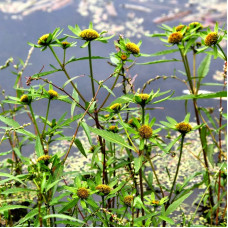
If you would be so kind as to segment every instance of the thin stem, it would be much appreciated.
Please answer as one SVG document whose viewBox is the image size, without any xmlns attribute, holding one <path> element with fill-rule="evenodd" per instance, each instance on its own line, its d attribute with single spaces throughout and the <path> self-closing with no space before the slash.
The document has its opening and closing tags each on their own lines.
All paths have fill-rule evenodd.
<svg viewBox="0 0 228 228">
<path fill-rule="evenodd" d="M 51 99 L 49 97 L 48 104 L 46 114 L 44 126 L 42 133 L 41 137 L 42 135 L 42 139 L 45 131 L 48 118 L 49 111 L 50 107 L 50 103 Z"/>
<path fill-rule="evenodd" d="M 93 70 L 92 66 L 91 51 L 91 42 L 89 42 L 88 46 L 89 60 L 90 75 L 91 81 L 92 90 L 93 98 L 95 95 L 95 89 L 93 77 Z"/>
<path fill-rule="evenodd" d="M 128 207 L 126 205 L 126 208 L 121 219 L 122 220 L 123 220 L 127 211 Z"/>
<path fill-rule="evenodd" d="M 196 54 L 194 49 L 193 51 L 193 77 L 194 85 L 193 86 L 195 90 L 196 87 Z"/>
<path fill-rule="evenodd" d="M 142 123 L 144 126 L 145 120 L 145 106 L 142 106 Z"/>
<path fill-rule="evenodd" d="M 165 195 L 162 188 L 159 180 L 154 167 L 152 161 L 148 155 L 147 157 L 146 157 L 149 162 L 151 167 L 154 174 L 159 187 L 162 194 L 162 197 L 165 197 Z"/>
<path fill-rule="evenodd" d="M 36 121 L 34 113 L 32 108 L 31 103 L 28 105 L 31 113 L 34 124 L 36 128 L 37 133 L 40 139 L 43 149 L 44 149 L 43 140 L 42 140 L 40 132 Z"/>
<path fill-rule="evenodd" d="M 108 227 L 109 227 L 107 216 L 105 211 L 103 210 L 104 215 L 106 223 L 105 226 Z M 105 210 L 105 205 L 104 196 L 102 196 L 102 206 Z"/>
<path fill-rule="evenodd" d="M 50 49 L 56 59 L 59 64 L 61 68 L 64 72 L 66 76 L 68 79 L 69 80 L 71 79 L 65 68 L 65 65 L 61 63 L 61 62 L 51 46 L 49 46 Z M 86 100 L 85 99 L 79 91 L 72 81 L 70 81 L 70 82 L 72 86 L 78 94 L 80 97 L 84 102 L 85 104 L 86 102 Z"/>
<path fill-rule="evenodd" d="M 221 51 L 224 57 L 224 60 L 227 61 L 227 57 L 225 53 L 219 44 L 217 44 L 217 45 Z"/>
<path fill-rule="evenodd" d="M 177 178 L 181 162 L 181 159 L 183 150 L 183 146 L 185 135 L 186 134 L 182 134 L 180 149 L 180 153 L 178 162 L 176 171 L 172 186 L 171 191 L 169 196 L 169 200 L 168 200 L 166 208 L 168 208 L 168 206 L 169 206 L 172 195 L 174 188 Z"/>
<path fill-rule="evenodd" d="M 129 140 L 131 144 L 134 148 L 135 152 L 138 153 L 138 151 L 136 147 L 132 141 L 126 129 L 124 128 L 126 134 L 128 139 L 129 139 Z M 118 113 L 118 116 L 122 123 L 123 123 L 123 121 L 121 117 L 120 113 Z"/>
</svg>

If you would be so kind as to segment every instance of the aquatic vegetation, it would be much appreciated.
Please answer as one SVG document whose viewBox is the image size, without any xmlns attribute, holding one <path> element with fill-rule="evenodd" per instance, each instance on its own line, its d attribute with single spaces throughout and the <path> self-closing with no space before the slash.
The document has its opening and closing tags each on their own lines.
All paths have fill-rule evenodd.
<svg viewBox="0 0 228 228">
<path fill-rule="evenodd" d="M 225 139 L 226 135 L 226 116 L 223 112 L 223 100 L 227 95 L 226 91 L 227 59 L 226 54 L 219 44 L 226 36 L 226 31 L 216 24 L 213 32 L 208 28 L 202 27 L 200 23 L 194 22 L 188 26 L 182 25 L 171 27 L 163 24 L 164 33 L 147 35 L 151 37 L 158 37 L 165 43 L 167 50 L 151 54 L 145 54 L 140 52 L 141 40 L 136 44 L 121 35 L 114 43 L 116 51 L 110 54 L 109 66 L 114 68 L 112 73 L 101 81 L 97 80 L 93 70 L 95 61 L 107 61 L 104 57 L 92 55 L 93 45 L 97 41 L 105 45 L 112 37 L 104 31 L 99 33 L 94 30 L 92 22 L 84 31 L 77 25 L 68 27 L 73 34 L 63 36 L 60 27 L 38 39 L 38 44 L 28 43 L 34 48 L 40 48 L 42 56 L 49 50 L 58 66 L 51 65 L 52 70 L 38 72 L 27 78 L 25 89 L 20 81 L 30 57 L 30 51 L 26 61 L 16 66 L 18 71 L 13 73 L 17 76 L 15 84 L 16 96 L 8 96 L 2 91 L 3 100 L 1 101 L 2 113 L 0 121 L 5 125 L 1 127 L 1 144 L 8 141 L 11 148 L 8 152 L 1 152 L 0 156 L 13 156 L 0 162 L 0 216 L 0 224 L 10 226 L 53 227 L 57 225 L 75 227 L 91 226 L 96 227 L 122 226 L 129 227 L 194 226 L 199 225 L 214 226 L 225 226 L 227 221 L 226 212 L 227 160 Z M 128 72 L 138 65 L 164 64 L 168 62 L 181 62 L 185 71 L 173 76 L 159 76 L 144 83 L 143 88 L 136 91 Z M 194 113 L 190 115 L 187 104 L 179 121 L 169 116 L 170 110 L 166 110 L 166 122 L 152 116 L 156 105 L 165 102 L 175 102 L 192 100 Z M 174 96 L 174 91 L 153 90 L 153 82 L 160 79 L 180 80 L 187 88 L 189 93 L 182 96 Z M 88 60 L 88 84 L 91 91 L 82 89 L 79 81 L 75 84 L 78 76 L 72 77 L 66 68 L 68 64 L 75 64 Z M 208 74 L 212 57 L 221 59 L 224 64 L 222 73 L 223 83 L 207 84 L 202 81 Z M 75 48 L 79 38 L 87 55 L 80 58 L 67 58 L 68 48 Z M 213 109 L 199 106 L 198 100 L 219 98 L 219 113 Z M 54 102 L 62 102 L 69 107 L 70 113 L 60 110 L 61 113 L 54 113 L 55 118 L 50 118 L 50 112 L 54 112 L 51 107 Z M 179 52 L 181 60 L 164 58 L 150 62 L 144 60 L 149 56 L 158 56 L 175 53 Z M 66 81 L 61 85 L 56 85 L 54 76 L 50 82 L 49 76 L 58 72 L 66 76 Z M 222 89 L 207 93 L 201 93 L 201 86 L 209 86 Z M 41 100 L 46 103 L 44 115 L 34 107 Z M 29 124 L 21 124 L 17 115 L 29 118 Z M 117 85 L 122 87 L 122 96 L 114 97 Z M 207 45 L 213 33 L 219 34 L 211 45 Z M 28 148 L 34 152 L 30 157 L 24 156 L 24 150 Z M 8 68 L 13 60 L 7 60 L 0 70 Z M 201 62 L 197 64 L 196 59 L 201 53 L 205 56 Z M 193 58 L 193 69 L 190 68 L 188 56 Z M 108 92 L 98 99 L 98 94 L 104 89 Z M 110 87 L 105 83 L 112 78 L 113 79 Z M 71 91 L 64 89 L 67 85 L 71 86 Z M 186 199 L 192 202 L 192 205 L 184 203 Z M 112 102 L 108 99 L 111 94 L 114 98 Z M 144 62 L 138 63 L 138 57 Z"/>
</svg>

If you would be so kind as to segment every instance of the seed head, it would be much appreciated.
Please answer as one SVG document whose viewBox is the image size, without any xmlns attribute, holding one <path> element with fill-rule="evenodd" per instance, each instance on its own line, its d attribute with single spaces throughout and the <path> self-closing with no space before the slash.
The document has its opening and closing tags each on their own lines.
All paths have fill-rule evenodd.
<svg viewBox="0 0 228 228">
<path fill-rule="evenodd" d="M 92 29 L 86 29 L 82 31 L 79 35 L 79 36 L 85 40 L 90 41 L 98 38 L 99 36 L 98 32 Z"/>
<path fill-rule="evenodd" d="M 110 105 L 110 109 L 114 111 L 115 112 L 119 112 L 122 106 L 120 103 L 117 103 L 113 104 L 111 107 Z"/>
<path fill-rule="evenodd" d="M 126 44 L 126 46 L 127 50 L 131 52 L 133 54 L 139 54 L 140 50 L 140 48 L 134 43 L 130 42 Z"/>
<path fill-rule="evenodd" d="M 130 207 L 134 198 L 132 195 L 128 195 L 124 197 L 124 201 L 125 205 L 126 205 Z"/>
<path fill-rule="evenodd" d="M 192 126 L 188 123 L 182 122 L 177 124 L 176 123 L 176 128 L 181 134 L 185 134 L 191 131 L 192 130 Z"/>
<path fill-rule="evenodd" d="M 58 97 L 58 93 L 57 92 L 53 90 L 49 90 L 48 92 L 50 99 L 57 98 Z"/>
<path fill-rule="evenodd" d="M 43 161 L 47 161 L 51 159 L 51 156 L 49 155 L 44 155 L 40 156 L 37 160 L 37 162 Z"/>
<path fill-rule="evenodd" d="M 181 32 L 175 32 L 171 34 L 168 38 L 168 42 L 173 44 L 177 44 L 182 41 L 183 36 Z"/>
<path fill-rule="evenodd" d="M 151 127 L 147 125 L 142 125 L 139 129 L 139 133 L 142 138 L 149 139 L 152 135 L 153 132 Z"/>
<path fill-rule="evenodd" d="M 40 37 L 37 43 L 40 45 L 44 45 L 44 46 L 48 44 L 47 41 L 47 40 L 49 36 L 49 34 L 44 34 L 44 35 Z"/>
<path fill-rule="evenodd" d="M 216 44 L 218 40 L 218 34 L 216 32 L 213 32 L 209 33 L 206 37 L 204 41 L 206 46 L 211 46 Z"/>
<path fill-rule="evenodd" d="M 118 128 L 116 125 L 113 125 L 109 127 L 109 131 L 112 131 L 113 133 L 117 133 L 119 129 Z"/>
<path fill-rule="evenodd" d="M 77 196 L 82 199 L 87 199 L 89 196 L 89 190 L 84 187 L 82 187 L 78 189 L 77 192 Z"/>
<path fill-rule="evenodd" d="M 99 184 L 101 185 L 96 186 L 96 190 L 99 190 L 99 192 L 105 194 L 103 195 L 108 195 L 111 191 L 111 187 L 107 185 L 103 184 Z"/>
<path fill-rule="evenodd" d="M 127 55 L 123 54 L 121 56 L 121 60 L 124 61 L 127 59 Z"/>
</svg>

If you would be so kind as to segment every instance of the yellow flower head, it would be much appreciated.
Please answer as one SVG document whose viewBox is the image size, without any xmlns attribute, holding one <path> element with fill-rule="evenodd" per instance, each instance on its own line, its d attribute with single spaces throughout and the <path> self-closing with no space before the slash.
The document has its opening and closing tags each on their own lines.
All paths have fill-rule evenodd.
<svg viewBox="0 0 228 228">
<path fill-rule="evenodd" d="M 89 196 L 89 190 L 87 188 L 83 187 L 82 187 L 78 189 L 77 192 L 77 196 L 82 199 L 87 199 Z"/>
<path fill-rule="evenodd" d="M 44 155 L 40 156 L 37 160 L 37 162 L 43 161 L 47 161 L 51 159 L 51 156 L 49 155 Z"/>
<path fill-rule="evenodd" d="M 157 205 L 159 205 L 160 201 L 158 200 L 152 200 L 151 203 Z"/>
<path fill-rule="evenodd" d="M 144 101 L 145 101 L 149 98 L 149 94 L 143 93 L 141 94 L 136 95 L 138 96 Z"/>
<path fill-rule="evenodd" d="M 137 103 L 143 106 L 144 106 L 150 101 L 148 100 L 150 96 L 151 95 L 144 93 L 140 94 L 136 94 L 134 98 L 136 102 Z"/>
<path fill-rule="evenodd" d="M 66 41 L 63 41 L 61 44 L 63 49 L 67 49 L 70 45 L 70 43 Z"/>
<path fill-rule="evenodd" d="M 128 124 L 132 126 L 132 127 L 136 127 L 136 126 L 133 121 L 133 118 L 131 118 L 128 122 Z M 140 122 L 141 120 L 138 116 L 136 119 Z"/>
<path fill-rule="evenodd" d="M 179 25 L 175 27 L 176 32 L 178 32 L 182 30 L 185 26 L 186 25 Z"/>
<path fill-rule="evenodd" d="M 168 38 L 168 42 L 173 44 L 177 44 L 182 41 L 183 36 L 181 32 L 175 32 L 171 34 Z"/>
<path fill-rule="evenodd" d="M 79 35 L 79 36 L 85 40 L 90 41 L 98 38 L 99 36 L 98 32 L 92 29 L 86 29 L 82 31 Z"/>
<path fill-rule="evenodd" d="M 211 46 L 216 44 L 218 40 L 218 34 L 216 32 L 213 32 L 209 33 L 206 37 L 204 41 L 206 46 Z"/>
<path fill-rule="evenodd" d="M 191 131 L 192 130 L 192 126 L 188 123 L 182 122 L 177 124 L 176 123 L 176 128 L 180 133 L 185 134 Z"/>
<path fill-rule="evenodd" d="M 126 54 L 122 54 L 121 56 L 121 60 L 124 61 L 127 59 L 127 55 Z"/>
<path fill-rule="evenodd" d="M 109 127 L 109 131 L 113 131 L 111 132 L 116 133 L 118 132 L 118 127 L 114 125 L 113 125 Z"/>
<path fill-rule="evenodd" d="M 140 48 L 134 43 L 130 42 L 126 44 L 126 46 L 127 50 L 131 52 L 133 54 L 139 54 L 140 50 Z"/>
<path fill-rule="evenodd" d="M 110 109 L 116 112 L 119 112 L 122 106 L 120 103 L 117 103 L 113 104 L 111 107 L 110 105 Z"/>
<path fill-rule="evenodd" d="M 199 25 L 201 26 L 197 29 L 199 30 L 203 28 L 202 24 L 198 22 L 193 22 L 189 24 L 189 27 L 195 28 L 199 26 Z"/>
<path fill-rule="evenodd" d="M 134 198 L 132 195 L 128 195 L 124 197 L 124 203 L 128 206 L 130 207 Z"/>
<path fill-rule="evenodd" d="M 58 93 L 57 92 L 53 90 L 49 90 L 48 92 L 50 99 L 57 98 L 58 97 Z"/>
<path fill-rule="evenodd" d="M 25 103 L 29 103 L 29 99 L 28 95 L 25 94 L 21 96 L 20 101 L 21 102 Z"/>
<path fill-rule="evenodd" d="M 40 37 L 37 43 L 40 45 L 46 45 L 47 44 L 47 40 L 49 36 L 49 34 L 44 34 L 44 35 Z"/>
<path fill-rule="evenodd" d="M 96 186 L 96 190 L 99 190 L 99 192 L 105 194 L 103 195 L 108 195 L 111 191 L 111 187 L 107 185 L 103 184 L 99 184 L 101 185 Z"/>
<path fill-rule="evenodd" d="M 142 125 L 139 129 L 139 133 L 141 137 L 145 139 L 149 139 L 152 135 L 153 132 L 151 127 L 147 125 Z"/>
</svg>

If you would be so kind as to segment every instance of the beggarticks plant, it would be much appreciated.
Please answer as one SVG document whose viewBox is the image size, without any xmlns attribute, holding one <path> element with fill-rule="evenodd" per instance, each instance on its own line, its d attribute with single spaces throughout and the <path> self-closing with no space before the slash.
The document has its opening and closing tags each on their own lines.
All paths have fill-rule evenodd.
<svg viewBox="0 0 228 228">
<path fill-rule="evenodd" d="M 208 74 L 212 55 L 226 61 L 226 55 L 220 45 L 222 40 L 226 38 L 226 31 L 216 24 L 213 31 L 198 22 L 193 22 L 187 25 L 181 24 L 172 27 L 161 25 L 164 33 L 148 35 L 154 37 L 160 37 L 168 49 L 154 54 L 141 54 L 141 41 L 135 43 L 120 35 L 114 43 L 114 52 L 110 54 L 109 66 L 114 68 L 110 75 L 98 82 L 94 73 L 93 59 L 103 62 L 106 57 L 92 56 L 92 46 L 95 41 L 106 43 L 113 37 L 94 29 L 92 23 L 84 30 L 77 25 L 67 27 L 74 35 L 62 35 L 63 31 L 59 28 L 38 38 L 31 46 L 43 50 L 49 49 L 58 66 L 51 65 L 52 69 L 45 72 L 41 71 L 27 78 L 26 84 L 28 87 L 24 89 L 21 78 L 31 53 L 25 63 L 14 64 L 14 60 L 9 59 L 4 66 L 0 66 L 1 70 L 13 65 L 16 81 L 15 85 L 16 93 L 15 97 L 6 95 L 2 90 L 3 99 L 0 103 L 3 110 L 0 116 L 0 121 L 6 125 L 1 125 L 1 143 L 9 141 L 11 149 L 7 152 L 1 152 L 0 156 L 12 154 L 12 159 L 8 158 L 5 162 L 1 162 L 0 173 L 4 178 L 0 180 L 0 223 L 8 226 L 53 227 L 57 226 L 78 227 L 136 227 L 195 226 L 199 213 L 198 208 L 202 206 L 205 210 L 204 226 L 222 226 L 226 224 L 226 208 L 225 201 L 227 180 L 226 157 L 222 138 L 226 133 L 225 125 L 221 124 L 226 117 L 223 112 L 222 99 L 225 94 L 225 90 L 209 94 L 201 94 L 200 90 L 204 78 Z M 137 78 L 131 78 L 130 72 L 132 67 L 137 67 L 137 58 L 152 57 L 179 52 L 185 71 L 183 76 L 179 76 L 180 71 L 175 71 L 177 75 L 152 78 L 144 84 L 143 88 L 135 90 L 134 82 Z M 202 165 L 202 171 L 184 176 L 181 170 L 184 162 L 183 155 L 186 151 L 187 140 L 196 129 L 199 133 L 199 138 L 201 145 L 200 153 L 191 157 L 191 162 Z M 189 90 L 189 95 L 173 97 L 174 91 L 151 90 L 153 81 L 160 79 L 177 79 L 185 84 Z M 160 119 L 165 110 L 157 109 L 155 114 L 156 105 L 165 101 L 176 102 L 175 100 L 185 100 L 186 114 L 180 113 L 176 119 L 166 116 L 167 122 Z M 72 66 L 77 76 L 77 67 L 73 64 L 82 60 L 88 60 L 90 85 L 85 90 L 81 88 L 79 80 L 75 85 L 78 76 L 72 78 L 65 65 Z M 215 97 L 220 99 L 218 117 L 206 108 L 198 106 L 197 99 L 210 99 Z M 196 204 L 191 205 L 195 212 L 189 217 L 183 209 L 181 220 L 176 215 L 176 210 L 184 208 L 182 204 L 190 195 Z M 68 49 L 78 49 L 76 40 L 83 43 L 82 48 L 88 47 L 87 56 L 67 59 Z M 49 80 L 48 76 L 58 72 L 66 76 L 66 81 L 61 85 L 55 84 L 55 79 Z M 62 101 L 70 109 L 57 114 L 51 107 L 56 102 L 60 105 Z M 163 58 L 155 61 L 138 63 L 145 65 L 165 63 L 180 60 Z M 190 118 L 188 100 L 193 101 L 196 123 L 189 122 Z M 110 95 L 115 95 L 116 87 L 121 87 L 123 94 L 113 100 L 109 99 Z M 21 124 L 17 114 L 28 116 L 30 124 Z M 165 165 L 166 176 L 161 175 L 158 159 Z M 32 159 L 24 155 L 25 148 L 35 152 Z M 203 60 L 198 66 L 196 57 L 202 53 L 206 56 Z M 196 196 L 192 194 L 199 186 L 205 191 L 201 194 Z M 13 194 L 27 192 L 24 198 L 19 200 Z M 82 165 L 69 170 L 75 160 L 80 161 Z M 64 144 L 63 148 L 53 151 L 57 142 Z M 192 51 L 193 65 L 189 63 L 188 53 Z M 42 100 L 42 110 L 35 108 L 39 100 Z M 106 83 L 111 77 L 113 81 L 109 89 Z M 226 78 L 226 67 L 223 68 L 224 86 Z M 202 177 L 200 182 L 196 183 L 195 176 Z M 97 98 L 104 88 L 107 93 Z M 30 86 L 36 80 L 40 85 Z M 73 135 L 68 135 L 69 129 L 73 131 Z M 192 140 L 197 141 L 198 134 Z M 76 149 L 78 154 L 71 154 Z M 77 108 L 77 116 L 73 113 Z M 165 109 L 167 116 L 169 110 Z"/>
</svg>

